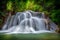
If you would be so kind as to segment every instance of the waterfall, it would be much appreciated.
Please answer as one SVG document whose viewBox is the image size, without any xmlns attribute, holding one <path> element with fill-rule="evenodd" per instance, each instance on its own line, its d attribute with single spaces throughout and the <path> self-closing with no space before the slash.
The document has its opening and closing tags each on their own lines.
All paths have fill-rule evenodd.
<svg viewBox="0 0 60 40">
<path fill-rule="evenodd" d="M 4 32 L 13 33 L 37 33 L 48 32 L 52 33 L 50 32 L 55 32 L 56 28 L 56 24 L 54 24 L 51 20 L 50 26 L 50 30 L 47 30 L 47 26 L 44 20 L 45 18 L 44 17 L 44 13 L 37 12 L 29 11 L 25 11 L 23 12 L 18 12 L 14 15 L 10 17 L 8 17 L 8 18 L 4 26 L 3 26 L 1 31 L 0 32 Z"/>
</svg>

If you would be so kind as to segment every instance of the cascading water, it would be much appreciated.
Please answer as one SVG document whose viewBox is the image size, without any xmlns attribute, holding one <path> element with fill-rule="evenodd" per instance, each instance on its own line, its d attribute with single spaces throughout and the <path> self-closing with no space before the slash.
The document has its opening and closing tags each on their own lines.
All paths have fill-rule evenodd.
<svg viewBox="0 0 60 40">
<path fill-rule="evenodd" d="M 56 26 L 53 22 L 53 26 L 51 21 L 51 24 L 50 22 L 51 27 L 50 30 L 47 30 L 48 27 L 47 26 L 44 20 L 44 14 L 42 13 L 30 11 L 26 11 L 24 12 L 20 12 L 16 13 L 16 15 L 11 16 L 13 17 L 8 17 L 8 18 L 5 24 L 0 32 L 4 32 L 13 33 L 37 33 L 50 32 L 50 33 L 55 31 L 56 30 Z"/>
</svg>

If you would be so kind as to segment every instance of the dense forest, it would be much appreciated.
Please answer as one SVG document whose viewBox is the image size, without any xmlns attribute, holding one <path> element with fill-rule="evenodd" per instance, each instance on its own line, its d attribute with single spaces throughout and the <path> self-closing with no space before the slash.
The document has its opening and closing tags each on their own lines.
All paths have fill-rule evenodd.
<svg viewBox="0 0 60 40">
<path fill-rule="evenodd" d="M 56 23 L 58 26 L 60 30 L 60 0 L 0 0 L 0 29 L 2 25 L 3 26 L 4 23 L 6 19 L 9 15 L 9 14 L 13 15 L 17 12 L 25 11 L 26 10 L 30 10 L 39 12 L 43 12 L 47 14 L 48 14 L 48 15 L 52 21 Z"/>
</svg>

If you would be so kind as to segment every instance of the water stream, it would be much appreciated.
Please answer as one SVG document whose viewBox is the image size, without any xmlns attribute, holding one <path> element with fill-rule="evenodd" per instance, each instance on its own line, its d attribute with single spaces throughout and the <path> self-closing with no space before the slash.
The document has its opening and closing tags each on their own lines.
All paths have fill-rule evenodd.
<svg viewBox="0 0 60 40">
<path fill-rule="evenodd" d="M 15 33 L 41 33 L 50 32 L 48 33 L 56 32 L 54 31 L 58 28 L 56 28 L 56 24 L 54 24 L 51 20 L 50 25 L 50 30 L 48 30 L 48 27 L 44 20 L 45 18 L 44 17 L 44 13 L 37 12 L 29 11 L 25 11 L 23 12 L 18 12 L 14 15 L 10 17 L 11 16 L 8 17 L 6 22 L 2 28 L 2 30 L 0 32 Z"/>
</svg>

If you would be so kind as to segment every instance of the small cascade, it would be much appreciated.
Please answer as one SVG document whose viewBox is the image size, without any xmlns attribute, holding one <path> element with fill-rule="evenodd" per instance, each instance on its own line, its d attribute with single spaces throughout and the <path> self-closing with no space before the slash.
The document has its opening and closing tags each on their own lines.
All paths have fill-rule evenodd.
<svg viewBox="0 0 60 40">
<path fill-rule="evenodd" d="M 57 28 L 56 29 L 56 24 L 54 24 L 51 20 L 50 26 L 50 30 L 47 30 L 47 26 L 44 20 L 45 18 L 44 17 L 44 13 L 36 12 L 30 11 L 27 11 L 23 12 L 17 12 L 16 15 L 14 15 L 10 17 L 9 16 L 5 24 L 0 32 L 4 32 L 13 33 L 39 33 L 46 32 L 50 32 L 50 33 L 55 31 Z"/>
</svg>

